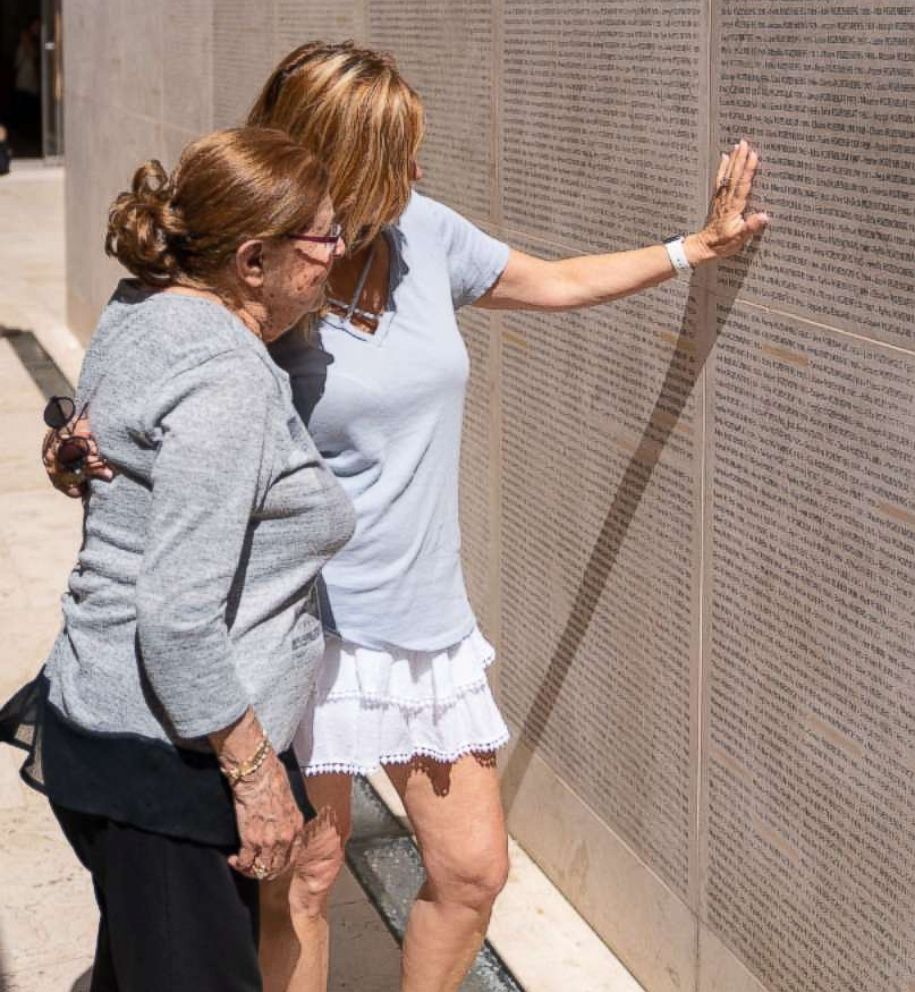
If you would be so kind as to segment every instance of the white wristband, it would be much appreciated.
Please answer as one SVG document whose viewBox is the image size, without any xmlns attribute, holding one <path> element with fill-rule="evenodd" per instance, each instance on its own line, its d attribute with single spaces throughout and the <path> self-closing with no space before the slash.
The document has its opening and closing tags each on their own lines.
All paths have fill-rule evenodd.
<svg viewBox="0 0 915 992">
<path fill-rule="evenodd" d="M 685 238 L 681 235 L 677 235 L 664 241 L 663 243 L 672 266 L 677 274 L 686 273 L 690 273 L 694 270 L 689 262 L 685 250 Z"/>
</svg>

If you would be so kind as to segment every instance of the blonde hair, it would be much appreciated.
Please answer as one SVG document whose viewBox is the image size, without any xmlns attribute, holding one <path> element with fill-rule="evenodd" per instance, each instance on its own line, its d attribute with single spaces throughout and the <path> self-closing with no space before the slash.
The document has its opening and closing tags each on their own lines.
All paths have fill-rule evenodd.
<svg viewBox="0 0 915 992">
<path fill-rule="evenodd" d="M 200 288 L 225 291 L 225 266 L 240 244 L 248 240 L 275 237 L 309 228 L 328 191 L 328 176 L 323 164 L 282 131 L 253 128 L 217 131 L 187 145 L 171 177 L 157 159 L 146 162 L 135 172 L 130 190 L 121 193 L 110 208 L 104 249 L 143 282 L 150 285 L 167 285 L 178 281 Z"/>
<path fill-rule="evenodd" d="M 324 162 L 330 174 L 330 192 L 348 249 L 353 252 L 372 241 L 384 226 L 396 220 L 406 207 L 410 195 L 415 159 L 424 131 L 424 114 L 420 97 L 403 79 L 390 55 L 356 47 L 351 41 L 335 44 L 309 42 L 287 55 L 272 73 L 249 114 L 248 125 L 281 129 Z"/>
</svg>

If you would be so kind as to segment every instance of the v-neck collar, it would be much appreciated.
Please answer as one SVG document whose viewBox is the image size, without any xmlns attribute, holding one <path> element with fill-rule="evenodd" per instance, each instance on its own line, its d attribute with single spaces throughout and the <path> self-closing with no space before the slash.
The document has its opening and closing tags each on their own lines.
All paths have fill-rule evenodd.
<svg viewBox="0 0 915 992">
<path fill-rule="evenodd" d="M 379 317 L 378 325 L 373 333 L 361 330 L 353 324 L 352 320 L 341 315 L 329 312 L 322 316 L 322 322 L 348 334 L 357 340 L 380 347 L 388 333 L 396 312 L 395 290 L 400 280 L 402 261 L 396 247 L 396 240 L 388 227 L 383 227 L 381 233 L 387 241 L 389 261 L 388 284 L 384 311 Z"/>
</svg>

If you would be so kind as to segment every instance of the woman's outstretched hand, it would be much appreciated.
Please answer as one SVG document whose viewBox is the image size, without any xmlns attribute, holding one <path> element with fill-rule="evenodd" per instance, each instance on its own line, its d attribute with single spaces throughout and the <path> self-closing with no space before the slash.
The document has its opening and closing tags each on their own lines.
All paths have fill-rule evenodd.
<svg viewBox="0 0 915 992">
<path fill-rule="evenodd" d="M 687 238 L 685 247 L 690 261 L 694 264 L 736 254 L 754 237 L 761 233 L 770 221 L 768 215 L 762 212 L 745 213 L 759 161 L 758 154 L 742 139 L 729 153 L 722 154 L 716 178 L 716 185 L 705 228 Z"/>
<path fill-rule="evenodd" d="M 46 433 L 42 445 L 42 460 L 49 479 L 55 489 L 72 498 L 78 498 L 85 495 L 88 480 L 94 478 L 109 482 L 114 478 L 114 472 L 101 456 L 87 418 L 83 417 L 61 431 L 50 430 Z M 81 470 L 78 474 L 67 470 L 59 463 L 57 456 L 61 442 L 70 437 L 80 437 L 88 443 L 89 453 Z"/>
</svg>

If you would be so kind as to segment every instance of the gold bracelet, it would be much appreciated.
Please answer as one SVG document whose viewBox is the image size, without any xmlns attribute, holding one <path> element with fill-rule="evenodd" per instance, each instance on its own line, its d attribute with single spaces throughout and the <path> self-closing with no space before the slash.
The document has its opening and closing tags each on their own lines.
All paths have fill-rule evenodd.
<svg viewBox="0 0 915 992">
<path fill-rule="evenodd" d="M 271 750 L 271 745 L 265 731 L 262 739 L 252 757 L 245 762 L 241 762 L 227 772 L 226 776 L 231 786 L 255 773 L 263 764 Z"/>
</svg>

